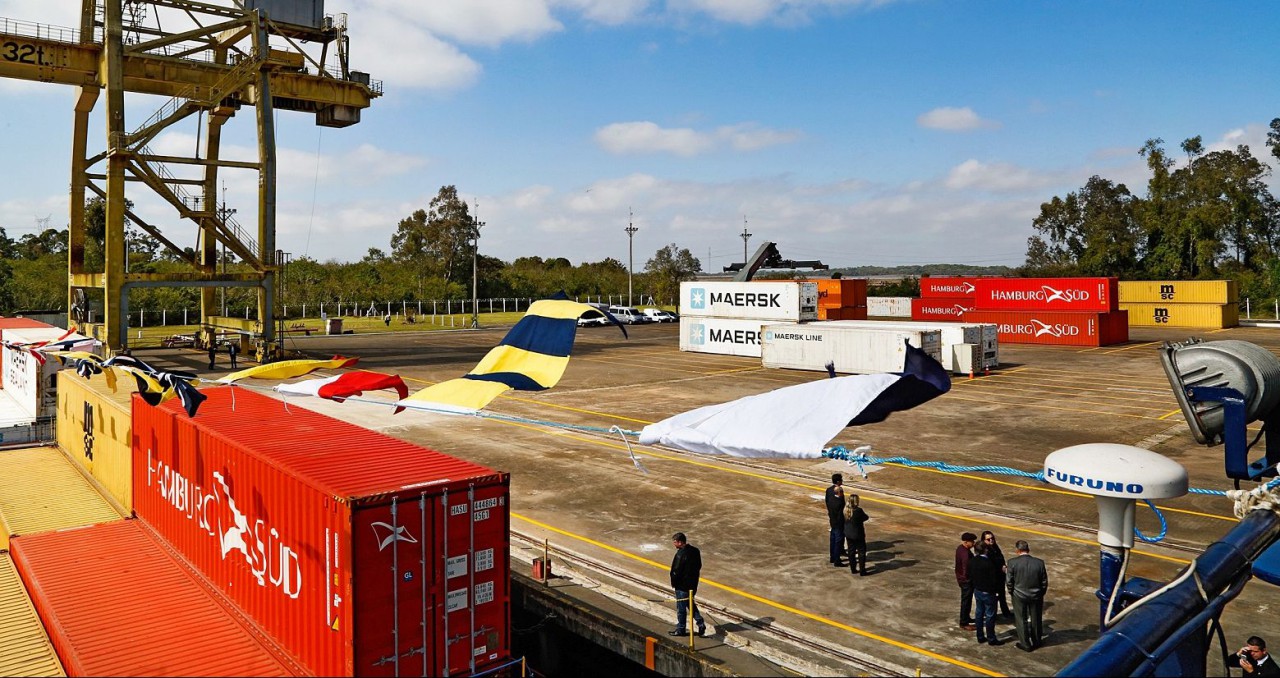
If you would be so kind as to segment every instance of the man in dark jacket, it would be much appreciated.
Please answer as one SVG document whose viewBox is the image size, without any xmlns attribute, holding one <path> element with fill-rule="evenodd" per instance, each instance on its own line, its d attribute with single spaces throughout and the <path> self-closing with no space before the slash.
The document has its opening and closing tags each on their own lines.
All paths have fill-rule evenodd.
<svg viewBox="0 0 1280 678">
<path fill-rule="evenodd" d="M 684 533 L 678 532 L 673 537 L 673 545 L 676 550 L 671 567 L 670 576 L 676 599 L 677 627 L 668 635 L 679 636 L 687 635 L 686 616 L 691 601 L 693 619 L 697 626 L 696 635 L 703 636 L 706 631 L 705 623 L 696 603 L 696 596 L 702 563 L 699 549 L 687 543 L 687 539 Z"/>
<path fill-rule="evenodd" d="M 955 565 L 955 576 L 960 589 L 961 602 L 959 624 L 963 630 L 975 630 L 975 625 L 972 616 L 973 592 L 974 590 L 970 580 L 969 565 L 973 555 L 972 550 L 978 538 L 975 534 L 967 532 L 961 535 L 961 544 L 956 548 Z"/>
<path fill-rule="evenodd" d="M 1044 597 L 1048 587 L 1047 571 L 1043 560 L 1030 555 L 1028 542 L 1019 539 L 1015 544 L 1017 555 L 1007 562 L 1006 586 L 1011 598 L 1014 615 L 1014 622 L 1018 638 L 1017 648 L 1030 652 L 1042 644 L 1042 622 Z"/>
<path fill-rule="evenodd" d="M 989 551 L 985 544 L 978 543 L 968 564 L 968 573 L 977 603 L 975 624 L 978 644 L 1002 645 L 995 632 L 995 620 L 997 605 L 997 593 L 1004 584 L 1004 574 L 990 558 Z"/>
<path fill-rule="evenodd" d="M 829 533 L 830 562 L 837 567 L 842 567 L 841 557 L 844 539 L 844 511 L 845 503 L 842 482 L 842 474 L 835 472 L 832 476 L 832 485 L 827 488 L 824 499 L 829 518 L 830 534 Z"/>
</svg>

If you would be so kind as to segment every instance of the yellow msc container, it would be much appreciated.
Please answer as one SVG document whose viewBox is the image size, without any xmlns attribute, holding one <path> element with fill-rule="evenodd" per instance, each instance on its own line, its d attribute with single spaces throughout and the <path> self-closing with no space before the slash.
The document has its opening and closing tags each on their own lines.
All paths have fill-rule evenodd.
<svg viewBox="0 0 1280 678">
<path fill-rule="evenodd" d="M 39 617 L 19 576 L 9 554 L 0 552 L 0 637 L 3 641 L 3 649 L 0 653 L 0 676 L 62 676 L 66 675 Z"/>
<path fill-rule="evenodd" d="M 130 376 L 119 373 L 113 384 L 102 373 L 87 380 L 69 369 L 58 372 L 56 439 L 60 447 L 102 485 L 111 497 L 127 511 L 132 511 L 131 395 L 137 390 L 135 380 Z"/>
<path fill-rule="evenodd" d="M 1218 329 L 1238 326 L 1239 310 L 1236 303 L 1219 304 L 1157 303 L 1128 303 L 1120 302 L 1120 309 L 1128 312 L 1129 326 L 1190 328 L 1199 329 Z"/>
<path fill-rule="evenodd" d="M 75 467 L 58 448 L 51 447 L 34 447 L 0 452 L 0 549 L 8 549 L 10 537 L 94 524 L 122 519 L 121 515 Z"/>
<path fill-rule="evenodd" d="M 1238 284 L 1233 280 L 1222 280 L 1210 281 L 1195 280 L 1191 281 L 1120 281 L 1119 286 L 1119 300 L 1120 304 L 1131 303 L 1148 303 L 1169 304 L 1173 303 L 1216 304 L 1238 303 L 1239 299 Z"/>
</svg>

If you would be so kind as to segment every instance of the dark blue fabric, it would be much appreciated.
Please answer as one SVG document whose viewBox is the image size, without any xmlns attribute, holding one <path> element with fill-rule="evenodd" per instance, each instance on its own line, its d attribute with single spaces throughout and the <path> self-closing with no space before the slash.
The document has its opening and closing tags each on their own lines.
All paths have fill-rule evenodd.
<svg viewBox="0 0 1280 678">
<path fill-rule="evenodd" d="M 478 375 L 474 374 L 466 375 L 462 378 L 480 381 L 495 382 L 505 384 L 516 390 L 529 391 L 537 391 L 548 389 L 525 374 L 513 372 L 498 372 Z"/>
<path fill-rule="evenodd" d="M 850 426 L 862 425 L 884 421 L 891 413 L 916 407 L 949 391 L 951 383 L 949 374 L 938 361 L 907 342 L 904 369 L 899 379 L 884 390 L 856 416 L 849 422 Z"/>
<path fill-rule="evenodd" d="M 526 314 L 508 333 L 498 345 L 506 345 L 536 353 L 560 357 L 567 357 L 571 354 L 576 330 L 576 320 L 551 318 Z"/>
</svg>

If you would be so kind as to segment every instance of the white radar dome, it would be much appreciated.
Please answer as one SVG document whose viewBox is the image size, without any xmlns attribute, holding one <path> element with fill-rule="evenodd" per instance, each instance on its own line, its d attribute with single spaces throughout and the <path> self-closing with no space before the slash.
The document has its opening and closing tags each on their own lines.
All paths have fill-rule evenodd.
<svg viewBox="0 0 1280 678">
<path fill-rule="evenodd" d="M 1068 489 L 1097 496 L 1137 499 L 1156 499 L 1183 496 L 1188 492 L 1188 478 L 1185 469 L 1178 463 L 1160 454 L 1133 446 L 1109 443 L 1090 443 L 1060 449 L 1050 454 L 1045 460 L 1045 478 L 1049 483 Z"/>
<path fill-rule="evenodd" d="M 1171 498 L 1185 495 L 1188 490 L 1187 472 L 1180 464 L 1157 453 L 1132 446 L 1108 443 L 1091 443 L 1064 448 L 1051 453 L 1045 460 L 1045 480 L 1057 486 L 1095 496 L 1099 513 L 1098 541 L 1106 548 L 1133 548 L 1135 518 L 1134 514 L 1135 500 Z"/>
</svg>

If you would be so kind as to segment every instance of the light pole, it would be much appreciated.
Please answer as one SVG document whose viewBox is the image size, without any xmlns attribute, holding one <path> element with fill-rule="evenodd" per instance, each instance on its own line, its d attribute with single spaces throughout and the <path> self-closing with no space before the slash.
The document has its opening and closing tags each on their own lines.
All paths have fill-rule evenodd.
<svg viewBox="0 0 1280 678">
<path fill-rule="evenodd" d="M 633 213 L 629 207 L 629 224 L 625 231 L 628 235 L 629 241 L 628 283 L 628 306 L 632 306 L 632 279 L 634 266 L 633 259 L 633 239 L 634 235 L 639 229 L 633 223 Z"/>
<path fill-rule="evenodd" d="M 471 328 L 478 329 L 479 325 L 478 320 L 478 242 L 480 230 L 486 223 L 477 219 L 474 221 L 473 254 L 473 278 L 472 283 L 473 299 L 472 297 L 473 304 L 471 324 Z M 478 199 L 475 203 L 476 218 L 478 216 Z"/>
<path fill-rule="evenodd" d="M 744 224 L 743 231 L 740 237 L 744 240 L 744 259 L 743 266 L 746 267 L 748 262 L 748 240 L 754 235 L 747 231 L 747 220 L 744 214 Z"/>
</svg>

